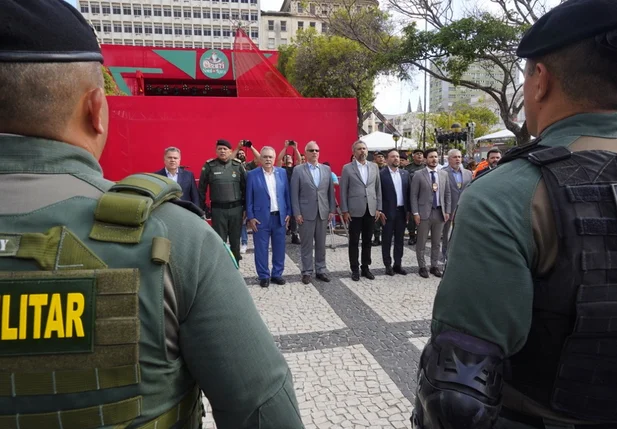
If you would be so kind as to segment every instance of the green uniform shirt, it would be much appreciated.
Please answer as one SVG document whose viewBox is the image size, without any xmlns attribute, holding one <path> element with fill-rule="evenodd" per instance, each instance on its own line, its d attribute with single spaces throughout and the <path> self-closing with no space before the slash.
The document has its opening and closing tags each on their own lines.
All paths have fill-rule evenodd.
<svg viewBox="0 0 617 429">
<path fill-rule="evenodd" d="M 244 205 L 245 199 L 246 177 L 246 171 L 240 160 L 235 159 L 231 159 L 227 162 L 223 162 L 217 159 L 207 160 L 203 167 L 199 180 L 198 191 L 200 199 L 205 208 L 205 196 L 210 186 L 210 200 L 214 202 L 231 203 L 240 201 Z"/>
<path fill-rule="evenodd" d="M 416 171 L 420 170 L 426 167 L 426 164 L 423 163 L 419 165 L 412 161 L 405 167 L 404 168 L 411 174 L 412 174 Z"/>
<path fill-rule="evenodd" d="M 504 164 L 471 184 L 464 192 L 459 203 L 449 249 L 448 264 L 434 302 L 432 329 L 433 337 L 446 330 L 460 331 L 499 345 L 507 357 L 515 354 L 524 346 L 531 324 L 534 284 L 534 274 L 550 270 L 545 261 L 548 253 L 556 253 L 556 245 L 547 246 L 544 236 L 553 228 L 546 218 L 552 216 L 550 207 L 537 207 L 535 197 L 540 185 L 544 188 L 539 168 L 522 159 Z M 617 139 L 617 114 L 579 114 L 555 123 L 543 132 L 541 144 L 550 147 L 561 146 L 570 147 L 582 136 Z M 608 148 L 617 152 L 617 141 L 605 140 L 603 145 L 582 147 L 576 149 Z M 533 215 L 543 209 L 547 215 L 540 219 Z"/>
<path fill-rule="evenodd" d="M 173 407 L 191 384 L 197 383 L 210 401 L 218 429 L 260 428 L 265 429 L 302 428 L 290 372 L 272 337 L 257 311 L 243 279 L 219 236 L 199 217 L 171 203 L 166 203 L 154 210 L 146 222 L 145 237 L 151 230 L 163 231 L 171 242 L 170 261 L 154 284 L 148 269 L 161 271 L 161 266 L 144 261 L 139 294 L 141 326 L 149 332 L 161 332 L 158 336 L 141 334 L 140 343 L 141 384 L 122 388 L 106 389 L 75 395 L 49 395 L 38 401 L 31 396 L 0 396 L 0 415 L 42 413 L 93 406 L 122 399 L 126 394 L 143 396 L 141 415 L 130 428 L 135 427 Z M 145 248 L 150 250 L 151 240 L 129 245 L 90 240 L 88 236 L 94 220 L 94 211 L 99 197 L 114 184 L 104 179 L 98 162 L 84 150 L 64 143 L 25 137 L 0 135 L 3 156 L 0 160 L 0 195 L 4 196 L 0 210 L 0 233 L 24 233 L 63 224 L 111 268 L 131 268 L 124 265 Z M 0 271 L 38 270 L 36 264 L 29 260 L 1 257 Z"/>
</svg>

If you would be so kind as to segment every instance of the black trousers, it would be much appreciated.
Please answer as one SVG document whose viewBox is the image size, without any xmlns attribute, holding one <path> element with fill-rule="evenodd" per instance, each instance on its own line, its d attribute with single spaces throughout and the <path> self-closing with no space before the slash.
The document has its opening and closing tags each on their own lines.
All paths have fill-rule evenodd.
<svg viewBox="0 0 617 429">
<path fill-rule="evenodd" d="M 375 218 L 369 213 L 368 206 L 363 217 L 352 217 L 349 226 L 349 246 L 348 250 L 350 265 L 352 272 L 359 272 L 360 265 L 358 260 L 359 254 L 359 247 L 360 235 L 362 238 L 362 243 L 361 264 L 362 268 L 367 268 L 371 263 L 372 238 Z"/>
<path fill-rule="evenodd" d="M 391 250 L 392 241 L 394 238 L 394 267 L 401 267 L 404 244 L 404 235 L 406 224 L 406 213 L 404 207 L 398 207 L 393 218 L 387 218 L 385 225 L 383 225 L 382 242 L 382 256 L 384 265 L 388 267 L 392 265 Z"/>
</svg>

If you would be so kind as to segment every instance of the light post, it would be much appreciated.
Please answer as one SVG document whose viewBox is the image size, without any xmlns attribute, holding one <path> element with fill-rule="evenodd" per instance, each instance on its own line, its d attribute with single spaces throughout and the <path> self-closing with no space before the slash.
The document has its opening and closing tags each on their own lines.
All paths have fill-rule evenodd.
<svg viewBox="0 0 617 429">
<path fill-rule="evenodd" d="M 473 149 L 474 143 L 475 129 L 476 125 L 475 122 L 469 122 L 465 125 L 467 125 L 467 156 L 469 157 L 473 157 Z"/>
<path fill-rule="evenodd" d="M 395 131 L 393 134 L 393 137 L 392 137 L 395 143 L 395 148 L 398 152 L 398 142 L 401 137 L 401 135 L 397 132 L 399 131 Z"/>
</svg>

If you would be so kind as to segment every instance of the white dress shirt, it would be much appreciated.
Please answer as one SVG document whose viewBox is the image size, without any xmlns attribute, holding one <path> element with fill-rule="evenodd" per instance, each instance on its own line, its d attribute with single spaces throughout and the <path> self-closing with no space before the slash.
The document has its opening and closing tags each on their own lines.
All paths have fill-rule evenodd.
<svg viewBox="0 0 617 429">
<path fill-rule="evenodd" d="M 366 163 L 362 164 L 356 160 L 353 162 L 355 162 L 360 172 L 361 177 L 364 184 L 367 185 L 368 181 L 368 177 L 369 171 L 368 162 L 364 161 Z"/>
<path fill-rule="evenodd" d="M 439 182 L 439 176 L 438 169 L 432 170 L 428 167 L 426 167 L 427 172 L 428 171 L 429 175 L 429 179 L 431 183 L 431 187 L 432 185 L 432 178 L 431 171 L 432 173 L 434 170 L 435 182 L 437 184 L 437 188 L 436 195 L 437 206 L 441 205 L 440 197 L 441 185 Z"/>
<path fill-rule="evenodd" d="M 404 201 L 402 185 L 402 181 L 400 172 L 398 168 L 393 169 L 389 167 L 389 169 L 394 186 L 396 194 L 397 202 L 397 207 L 404 206 Z"/>
<path fill-rule="evenodd" d="M 262 167 L 267 187 L 268 192 L 270 197 L 270 211 L 275 212 L 279 210 L 277 198 L 276 185 L 275 170 L 273 169 L 271 173 L 266 172 Z"/>
<path fill-rule="evenodd" d="M 176 173 L 172 175 L 167 169 L 166 170 L 165 168 L 166 176 L 171 179 L 177 183 L 178 181 L 178 171 L 180 170 L 176 170 Z"/>
</svg>

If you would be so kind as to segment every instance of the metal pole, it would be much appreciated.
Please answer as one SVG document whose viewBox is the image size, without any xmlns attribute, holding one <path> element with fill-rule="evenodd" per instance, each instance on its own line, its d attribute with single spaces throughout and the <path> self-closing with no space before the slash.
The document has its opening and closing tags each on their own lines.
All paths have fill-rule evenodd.
<svg viewBox="0 0 617 429">
<path fill-rule="evenodd" d="M 423 120 L 422 147 L 424 151 L 426 148 L 426 127 L 427 95 L 427 73 L 426 69 L 428 66 L 428 61 L 429 60 L 425 59 L 424 83 L 424 92 L 423 115 Z M 424 31 L 427 32 L 427 19 L 425 15 L 425 26 Z"/>
</svg>

